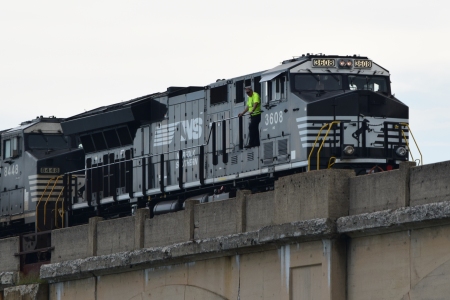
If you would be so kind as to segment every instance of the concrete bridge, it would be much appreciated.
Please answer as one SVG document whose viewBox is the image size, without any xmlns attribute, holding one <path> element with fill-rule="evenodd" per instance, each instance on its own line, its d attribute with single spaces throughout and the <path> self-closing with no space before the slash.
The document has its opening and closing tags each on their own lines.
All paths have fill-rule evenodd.
<svg viewBox="0 0 450 300">
<path fill-rule="evenodd" d="M 356 177 L 351 170 L 332 170 L 314 171 L 280 178 L 276 183 L 274 191 L 253 195 L 243 190 L 233 199 L 201 204 L 189 200 L 184 211 L 149 218 L 149 210 L 138 210 L 135 216 L 111 220 L 93 218 L 85 225 L 52 231 L 52 262 L 40 268 L 40 278 L 48 283 L 17 286 L 19 262 L 13 253 L 18 252 L 18 238 L 0 240 L 0 279 L 3 299 L 241 299 L 321 299 L 332 300 L 397 299 L 402 300 L 425 299 L 449 299 L 450 292 L 450 161 L 417 167 L 412 163 L 403 163 L 398 170 Z"/>
</svg>

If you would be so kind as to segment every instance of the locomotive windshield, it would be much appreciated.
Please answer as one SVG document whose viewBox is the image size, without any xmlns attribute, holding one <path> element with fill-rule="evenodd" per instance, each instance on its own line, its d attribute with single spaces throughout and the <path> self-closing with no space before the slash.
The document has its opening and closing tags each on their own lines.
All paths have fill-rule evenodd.
<svg viewBox="0 0 450 300">
<path fill-rule="evenodd" d="M 311 73 L 307 74 L 294 74 L 294 88 L 297 92 L 318 91 L 354 90 L 368 90 L 376 92 L 389 92 L 389 78 L 384 76 L 358 75 L 350 75 L 324 74 L 314 74 Z M 343 83 L 343 79 L 347 79 Z"/>
<path fill-rule="evenodd" d="M 296 74 L 295 77 L 295 82 L 294 86 L 296 91 L 313 91 L 322 90 L 327 91 L 342 90 L 342 75 L 328 74 L 319 75 L 315 74 Z"/>
<path fill-rule="evenodd" d="M 64 149 L 69 147 L 68 137 L 61 135 L 54 135 L 34 134 L 30 134 L 28 137 L 28 148 L 35 149 Z"/>
<path fill-rule="evenodd" d="M 388 83 L 386 77 L 377 76 L 361 75 L 348 75 L 349 86 L 350 90 L 369 90 L 377 92 L 388 92 Z"/>
</svg>

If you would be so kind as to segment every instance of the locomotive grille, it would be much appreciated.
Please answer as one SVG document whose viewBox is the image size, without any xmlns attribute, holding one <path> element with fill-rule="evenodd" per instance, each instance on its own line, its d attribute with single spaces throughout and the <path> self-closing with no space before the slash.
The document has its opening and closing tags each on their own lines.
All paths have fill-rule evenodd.
<svg viewBox="0 0 450 300">
<path fill-rule="evenodd" d="M 273 157 L 273 142 L 266 142 L 268 143 L 264 143 L 264 159 L 272 159 Z"/>
<path fill-rule="evenodd" d="M 287 145 L 287 139 L 283 139 L 285 140 L 278 140 L 278 155 L 287 155 L 287 150 L 288 152 Z"/>
<path fill-rule="evenodd" d="M 232 156 L 231 160 L 231 164 L 237 164 L 238 159 L 237 156 Z"/>
<path fill-rule="evenodd" d="M 253 152 L 249 152 L 248 154 L 247 152 L 247 161 L 253 161 L 254 159 L 254 153 Z"/>
</svg>

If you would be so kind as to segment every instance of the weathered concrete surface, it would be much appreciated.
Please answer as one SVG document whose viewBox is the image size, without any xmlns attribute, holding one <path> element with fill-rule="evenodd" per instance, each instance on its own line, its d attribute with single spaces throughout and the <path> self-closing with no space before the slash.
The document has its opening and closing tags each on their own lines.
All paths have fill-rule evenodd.
<svg viewBox="0 0 450 300">
<path fill-rule="evenodd" d="M 410 188 L 409 184 L 410 178 L 410 167 L 415 166 L 415 162 L 402 162 L 399 169 L 387 172 L 382 172 L 368 175 L 358 176 L 350 179 L 350 200 L 349 215 L 353 215 L 403 207 L 409 206 L 410 193 Z"/>
<path fill-rule="evenodd" d="M 52 246 L 55 247 L 52 253 L 51 262 L 53 263 L 62 261 L 67 260 L 71 260 L 79 258 L 85 258 L 93 255 L 89 250 L 88 244 L 89 238 L 89 225 L 82 225 L 73 227 L 56 230 L 52 230 Z"/>
<path fill-rule="evenodd" d="M 330 253 L 340 251 L 333 248 L 338 246 L 332 241 L 324 243 L 320 240 L 301 243 L 275 245 L 271 248 L 263 251 L 225 256 L 138 270 L 130 269 L 126 272 L 101 275 L 76 281 L 72 285 L 68 282 L 51 283 L 49 299 L 149 299 L 186 299 L 220 300 L 229 299 L 307 299 L 344 300 L 346 295 L 334 290 L 330 296 L 331 287 L 342 282 L 335 282 L 337 276 L 328 276 L 328 272 L 334 268 L 327 263 L 335 259 Z"/>
<path fill-rule="evenodd" d="M 448 299 L 450 294 L 450 251 L 450 225 L 442 225 L 385 234 L 358 237 L 349 240 L 348 270 L 348 300 L 387 299 L 417 300 L 428 299 Z"/>
<path fill-rule="evenodd" d="M 4 299 L 7 300 L 48 300 L 49 294 L 48 284 L 30 284 L 26 285 L 22 285 L 13 287 L 5 288 L 4 293 Z"/>
<path fill-rule="evenodd" d="M 20 271 L 20 257 L 13 255 L 20 252 L 20 248 L 19 237 L 14 237 L 12 238 L 0 239 L 0 272 L 16 271 Z"/>
<path fill-rule="evenodd" d="M 7 287 L 9 287 L 15 284 L 16 284 L 18 277 L 19 272 L 0 272 L 0 291 Z"/>
<path fill-rule="evenodd" d="M 348 275 L 348 300 L 391 299 L 406 299 L 402 297 L 410 290 L 410 259 L 409 255 L 410 243 L 410 238 L 407 231 L 350 239 L 349 244 Z"/>
<path fill-rule="evenodd" d="M 92 299 L 102 299 L 96 297 L 96 287 L 97 277 L 89 277 L 91 278 L 82 279 L 74 281 L 58 282 L 60 283 L 50 284 L 49 293 L 48 299 L 61 300 L 69 300 Z M 121 285 L 119 286 L 123 288 L 127 288 L 125 286 Z M 111 297 L 113 298 L 108 299 L 121 299 L 119 298 Z"/>
<path fill-rule="evenodd" d="M 246 231 L 253 231 L 266 226 L 274 224 L 274 217 L 275 211 L 274 200 L 275 194 L 273 191 L 251 195 L 246 196 Z"/>
<path fill-rule="evenodd" d="M 194 239 L 203 239 L 242 232 L 243 216 L 243 209 L 246 207 L 243 204 L 245 200 L 245 196 L 242 196 L 231 199 L 195 205 L 194 210 Z"/>
<path fill-rule="evenodd" d="M 305 220 L 319 218 L 325 218 L 336 219 L 342 216 L 348 215 L 349 203 L 349 179 L 355 177 L 354 170 L 339 170 L 327 169 L 329 170 L 313 171 L 279 178 L 275 183 L 275 201 L 274 205 L 275 213 L 274 223 L 279 224 L 301 220 Z"/>
<path fill-rule="evenodd" d="M 184 228 L 179 225 L 184 223 L 185 213 L 183 210 L 178 212 L 170 213 L 157 216 L 153 217 L 155 218 L 145 220 L 145 237 L 144 248 L 157 247 L 164 246 L 170 244 L 178 243 L 190 240 L 190 237 L 185 235 Z"/>
<path fill-rule="evenodd" d="M 357 215 L 344 217 L 337 219 L 337 229 L 339 233 L 353 236 L 384 233 L 389 232 L 398 231 L 444 224 L 450 223 L 450 202 L 441 202 L 421 205 L 410 207 L 406 207 L 393 210 L 386 210 L 372 213 L 368 213 Z"/>
<path fill-rule="evenodd" d="M 410 202 L 411 206 L 429 203 L 445 201 L 450 201 L 450 161 L 443 162 L 416 167 L 411 169 L 411 175 L 410 182 L 411 190 Z"/>
<path fill-rule="evenodd" d="M 98 222 L 97 227 L 97 255 L 103 255 L 120 252 L 134 250 L 135 242 L 134 227 L 135 229 L 135 217 L 126 217 L 124 218 L 109 220 Z"/>
<path fill-rule="evenodd" d="M 144 247 L 145 241 L 145 220 L 149 219 L 150 217 L 150 210 L 148 209 L 138 209 L 136 212 L 135 219 L 134 217 L 135 222 L 134 235 L 135 233 L 134 243 L 135 241 L 134 249 L 140 249 Z"/>
<path fill-rule="evenodd" d="M 311 220 L 264 227 L 257 231 L 218 237 L 181 243 L 165 247 L 151 248 L 86 258 L 41 266 L 41 278 L 52 281 L 58 281 L 90 277 L 94 274 L 98 276 L 117 272 L 121 272 L 135 268 L 155 267 L 160 265 L 175 264 L 187 261 L 195 261 L 241 253 L 256 251 L 263 249 L 276 247 L 274 243 L 283 243 L 302 242 L 312 240 L 318 240 L 335 236 L 335 223 L 328 219 L 315 219 Z"/>
</svg>

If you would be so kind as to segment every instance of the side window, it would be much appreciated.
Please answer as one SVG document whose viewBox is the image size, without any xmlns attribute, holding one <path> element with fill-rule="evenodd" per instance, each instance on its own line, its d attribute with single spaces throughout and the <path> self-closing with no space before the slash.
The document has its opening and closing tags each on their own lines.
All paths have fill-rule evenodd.
<svg viewBox="0 0 450 300">
<path fill-rule="evenodd" d="M 19 144 L 20 138 L 18 137 L 13 137 L 13 138 L 5 140 L 4 142 L 3 149 L 4 147 L 3 157 L 4 159 L 17 157 L 18 156 L 20 155 L 20 142 Z"/>
<path fill-rule="evenodd" d="M 275 83 L 276 87 L 275 92 L 275 100 L 279 100 L 287 98 L 286 97 L 286 89 L 285 78 L 286 77 L 282 76 L 275 79 Z"/>
<path fill-rule="evenodd" d="M 244 82 L 245 81 L 241 80 L 235 83 L 236 91 L 236 99 L 235 103 L 240 103 L 244 102 L 245 97 Z"/>
</svg>

